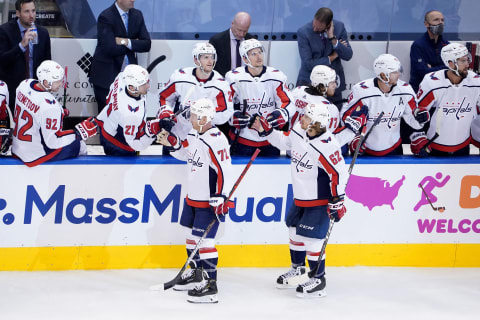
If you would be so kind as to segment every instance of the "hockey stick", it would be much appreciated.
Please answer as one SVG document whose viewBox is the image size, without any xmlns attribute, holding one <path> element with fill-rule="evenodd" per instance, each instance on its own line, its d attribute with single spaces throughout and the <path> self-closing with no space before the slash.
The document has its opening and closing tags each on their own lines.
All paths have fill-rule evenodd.
<svg viewBox="0 0 480 320">
<path fill-rule="evenodd" d="M 63 99 L 63 105 L 62 107 L 64 110 L 67 109 L 67 93 L 68 75 L 68 66 L 65 66 L 64 71 L 64 82 Z"/>
<path fill-rule="evenodd" d="M 444 212 L 445 211 L 445 207 L 437 207 L 433 206 L 433 204 L 430 199 L 426 192 L 421 184 L 417 185 L 422 189 L 422 191 L 431 207 L 434 211 Z"/>
<path fill-rule="evenodd" d="M 351 163 L 348 170 L 349 176 L 350 177 L 354 165 L 357 158 L 362 145 L 363 145 L 375 126 L 380 122 L 384 114 L 383 110 L 375 120 L 373 124 L 368 131 L 364 135 L 362 134 L 359 142 L 356 147 Z M 348 179 L 347 182 L 348 184 Z"/>
<path fill-rule="evenodd" d="M 158 57 L 149 64 L 146 69 L 149 73 L 160 63 L 166 59 L 166 56 L 164 55 L 162 55 Z"/>
<path fill-rule="evenodd" d="M 216 216 L 209 224 L 200 238 L 197 243 L 195 247 L 190 254 L 187 260 L 175 278 L 168 282 L 164 283 L 164 290 L 167 290 L 173 287 L 180 280 L 183 273 L 187 267 L 193 259 L 198 250 L 201 243 L 205 238 L 217 221 L 218 221 Z M 228 202 L 231 198 L 233 194 L 242 180 L 248 170 L 258 155 L 261 150 L 257 148 L 247 164 L 233 186 L 227 198 L 224 203 L 228 204 Z"/>
<path fill-rule="evenodd" d="M 348 184 L 349 179 L 353 170 L 353 168 L 361 146 L 366 140 L 372 131 L 375 126 L 380 122 L 384 112 L 382 111 L 375 120 L 373 124 L 370 128 L 366 133 L 366 134 L 361 137 L 359 142 L 356 148 L 350 165 L 348 171 L 349 177 L 348 175 L 347 184 Z M 313 277 L 318 271 L 322 258 L 325 253 L 326 247 L 335 222 L 334 216 L 330 217 L 329 227 L 322 246 L 315 269 L 310 271 L 309 274 Z"/>
</svg>

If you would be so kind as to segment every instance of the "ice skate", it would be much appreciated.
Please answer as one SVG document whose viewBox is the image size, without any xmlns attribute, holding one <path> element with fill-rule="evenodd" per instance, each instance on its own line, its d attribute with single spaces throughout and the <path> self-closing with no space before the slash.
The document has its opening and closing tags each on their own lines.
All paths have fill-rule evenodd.
<svg viewBox="0 0 480 320">
<path fill-rule="evenodd" d="M 277 282 L 276 287 L 280 289 L 296 288 L 299 283 L 306 280 L 306 267 L 304 266 L 300 266 L 296 267 L 293 267 L 288 271 L 277 278 Z"/>
<path fill-rule="evenodd" d="M 297 297 L 304 298 L 315 298 L 322 297 L 326 296 L 326 289 L 325 291 L 326 284 L 326 280 L 324 276 L 320 278 L 311 278 L 307 281 L 303 283 L 298 285 L 296 289 L 297 294 L 296 292 Z"/>
<path fill-rule="evenodd" d="M 218 291 L 216 283 L 216 280 L 212 279 L 208 279 L 208 275 L 204 280 L 196 285 L 194 289 L 188 291 L 188 296 L 186 300 L 192 303 L 218 303 L 218 299 L 217 295 Z"/>
</svg>

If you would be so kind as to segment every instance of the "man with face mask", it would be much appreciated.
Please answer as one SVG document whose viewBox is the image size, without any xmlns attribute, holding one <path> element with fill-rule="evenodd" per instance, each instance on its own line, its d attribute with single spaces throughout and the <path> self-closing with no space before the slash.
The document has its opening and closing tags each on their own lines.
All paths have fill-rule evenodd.
<svg viewBox="0 0 480 320">
<path fill-rule="evenodd" d="M 444 26 L 444 16 L 440 11 L 434 10 L 426 12 L 424 24 L 427 30 L 422 37 L 413 42 L 410 53 L 410 60 L 411 64 L 410 79 L 409 83 L 417 93 L 420 82 L 424 79 L 425 74 L 447 68 L 446 67 L 441 58 L 440 54 L 443 47 L 450 43 L 442 37 Z"/>
</svg>

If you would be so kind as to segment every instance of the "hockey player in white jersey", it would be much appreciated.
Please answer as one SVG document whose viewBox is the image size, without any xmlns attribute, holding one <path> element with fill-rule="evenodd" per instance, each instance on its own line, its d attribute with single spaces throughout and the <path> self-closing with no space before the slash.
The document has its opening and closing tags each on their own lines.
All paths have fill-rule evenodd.
<svg viewBox="0 0 480 320">
<path fill-rule="evenodd" d="M 336 71 L 329 67 L 324 65 L 318 65 L 313 68 L 310 77 L 311 85 L 296 87 L 292 92 L 292 96 L 296 111 L 290 119 L 291 127 L 303 116 L 305 108 L 309 103 L 319 104 L 321 103 L 326 105 L 330 116 L 327 130 L 334 133 L 341 146 L 351 141 L 359 131 L 360 128 L 365 124 L 368 117 L 368 106 L 362 105 L 346 117 L 344 125 L 337 107 L 326 98 L 332 97 L 337 86 L 336 81 Z M 348 149 L 345 147 L 345 154 Z"/>
<path fill-rule="evenodd" d="M 344 205 L 344 196 L 348 175 L 346 165 L 341 153 L 340 145 L 332 133 L 328 131 L 329 117 L 327 105 L 322 103 L 318 104 L 309 103 L 305 108 L 305 115 L 293 126 L 288 136 L 279 131 L 272 130 L 271 125 L 262 118 L 257 119 L 253 126 L 262 136 L 266 136 L 270 143 L 283 150 L 291 150 L 291 169 L 294 203 L 287 214 L 286 223 L 289 229 L 290 245 L 290 253 L 292 264 L 292 269 L 277 278 L 277 288 L 296 288 L 297 296 L 302 297 L 321 297 L 325 295 L 325 254 L 320 261 L 317 271 L 314 275 L 321 249 L 329 227 L 330 217 L 334 218 L 337 223 L 347 211 Z M 311 272 L 308 273 L 308 281 L 295 285 L 307 274 L 305 264 L 306 256 Z"/>
<path fill-rule="evenodd" d="M 193 128 L 187 135 L 185 140 L 174 145 L 164 139 L 164 133 L 159 135 L 160 143 L 171 148 L 171 155 L 180 160 L 187 161 L 188 175 L 187 193 L 180 221 L 181 225 L 191 230 L 186 240 L 187 256 L 191 253 L 210 222 L 218 217 L 219 221 L 224 221 L 224 216 L 228 211 L 229 207 L 233 207 L 233 202 L 224 203 L 233 185 L 231 160 L 228 141 L 222 132 L 212 124 L 212 120 L 215 116 L 215 105 L 208 99 L 199 99 L 191 104 L 189 111 L 189 118 Z M 177 290 L 188 290 L 188 301 L 196 303 L 213 303 L 218 302 L 216 286 L 218 253 L 215 247 L 215 238 L 219 225 L 218 221 L 200 244 L 199 250 L 194 258 L 194 266 L 182 275 L 182 280 L 173 288 Z"/>
<path fill-rule="evenodd" d="M 426 75 L 420 85 L 417 98 L 420 110 L 427 110 L 431 116 L 428 132 L 413 133 L 421 137 L 423 145 L 438 132 L 438 136 L 430 145 L 431 151 L 430 155 L 437 156 L 463 156 L 469 154 L 470 130 L 472 122 L 478 115 L 478 108 L 480 104 L 480 76 L 468 70 L 470 61 L 468 50 L 464 45 L 457 43 L 451 43 L 442 48 L 441 55 L 443 61 L 449 70 L 440 70 Z"/>
<path fill-rule="evenodd" d="M 244 40 L 240 45 L 240 54 L 246 66 L 237 68 L 227 73 L 226 78 L 232 88 L 235 110 L 229 124 L 237 131 L 230 131 L 229 139 L 233 142 L 238 141 L 232 147 L 235 155 L 251 156 L 257 148 L 261 148 L 260 156 L 276 156 L 281 153 L 278 149 L 270 145 L 266 138 L 259 136 L 257 132 L 250 127 L 256 117 L 262 116 L 268 120 L 275 129 L 282 129 L 289 121 L 289 113 L 295 114 L 295 107 L 291 102 L 291 96 L 286 85 L 286 77 L 284 73 L 274 68 L 264 65 L 264 49 L 261 43 L 255 39 Z"/>
<path fill-rule="evenodd" d="M 384 112 L 379 124 L 371 131 L 369 138 L 362 147 L 361 151 L 368 155 L 376 156 L 399 155 L 403 154 L 402 142 L 400 134 L 400 122 L 402 117 L 408 125 L 414 129 L 421 129 L 423 125 L 416 120 L 425 116 L 425 112 L 418 113 L 414 91 L 409 84 L 399 79 L 402 69 L 400 61 L 394 56 L 390 54 L 382 54 L 375 59 L 373 66 L 376 77 L 365 80 L 355 84 L 348 99 L 348 103 L 341 119 L 345 121 L 347 117 L 360 107 L 364 105 L 368 106 L 369 114 L 366 126 L 368 131 L 382 111 Z M 354 151 L 359 141 L 359 136 L 355 136 L 350 145 L 351 152 Z M 411 145 L 413 150 L 417 142 L 414 140 Z"/>
<path fill-rule="evenodd" d="M 32 167 L 48 161 L 59 160 L 70 158 L 85 154 L 87 150 L 84 141 L 97 133 L 97 126 L 93 118 L 87 119 L 76 125 L 74 130 L 63 130 L 63 113 L 61 105 L 51 93 L 57 92 L 63 83 L 64 75 L 64 70 L 56 61 L 46 60 L 37 68 L 37 76 L 38 80 L 28 79 L 21 82 L 16 91 L 16 97 L 14 115 L 14 123 L 12 147 L 12 155 L 21 159 L 27 166 Z"/>
<path fill-rule="evenodd" d="M 147 114 L 146 99 L 146 95 L 150 87 L 149 80 L 149 72 L 142 67 L 134 64 L 130 64 L 117 76 L 112 84 L 111 84 L 106 106 L 97 117 L 97 122 L 100 128 L 100 141 L 104 149 L 105 155 L 122 156 L 135 156 L 137 151 L 143 150 L 150 146 L 155 140 L 157 135 L 162 129 L 160 120 L 146 120 Z"/>
<path fill-rule="evenodd" d="M 181 68 L 174 71 L 165 89 L 160 93 L 159 98 L 161 106 L 158 115 L 159 119 L 171 120 L 175 126 L 172 132 L 179 136 L 183 139 L 192 127 L 188 118 L 183 113 L 175 117 L 174 112 L 188 108 L 192 102 L 202 98 L 206 98 L 212 101 L 215 107 L 215 115 L 211 123 L 216 126 L 220 126 L 226 123 L 233 113 L 233 107 L 232 98 L 228 82 L 214 69 L 217 57 L 215 48 L 210 43 L 197 43 L 192 52 L 193 61 L 196 67 L 191 67 Z M 225 133 L 228 132 L 228 124 L 221 128 Z"/>
<path fill-rule="evenodd" d="M 11 128 L 12 120 L 9 107 L 9 92 L 6 83 L 0 80 L 0 156 L 5 156 L 8 152 L 11 144 L 12 136 L 12 132 Z"/>
</svg>

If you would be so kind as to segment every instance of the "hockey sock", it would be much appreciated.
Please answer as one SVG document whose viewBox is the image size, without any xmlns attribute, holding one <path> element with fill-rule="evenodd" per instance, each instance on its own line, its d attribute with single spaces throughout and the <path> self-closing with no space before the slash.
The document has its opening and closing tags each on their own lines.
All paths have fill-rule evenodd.
<svg viewBox="0 0 480 320">
<path fill-rule="evenodd" d="M 300 238 L 296 233 L 296 229 L 295 227 L 291 227 L 289 228 L 289 232 L 290 242 L 289 240 L 290 254 L 292 263 L 292 267 L 305 266 L 305 262 L 306 254 L 304 242 Z"/>
<path fill-rule="evenodd" d="M 209 278 L 216 280 L 217 278 L 218 251 L 215 247 L 215 239 L 205 239 L 202 243 L 199 250 L 202 268 L 207 272 Z"/>
<path fill-rule="evenodd" d="M 199 239 L 193 239 L 198 237 L 190 236 L 186 240 L 186 246 L 187 256 L 191 256 L 190 255 L 195 247 L 198 240 Z M 194 256 L 192 261 L 194 262 L 197 267 L 197 268 L 201 267 L 200 262 L 200 258 L 198 250 L 197 252 Z"/>
<path fill-rule="evenodd" d="M 323 259 L 322 261 L 321 259 L 320 265 L 316 274 L 315 275 L 311 275 L 312 277 L 319 278 L 325 275 L 325 259 Z M 310 270 L 314 270 L 318 262 L 318 260 L 308 260 Z"/>
</svg>

